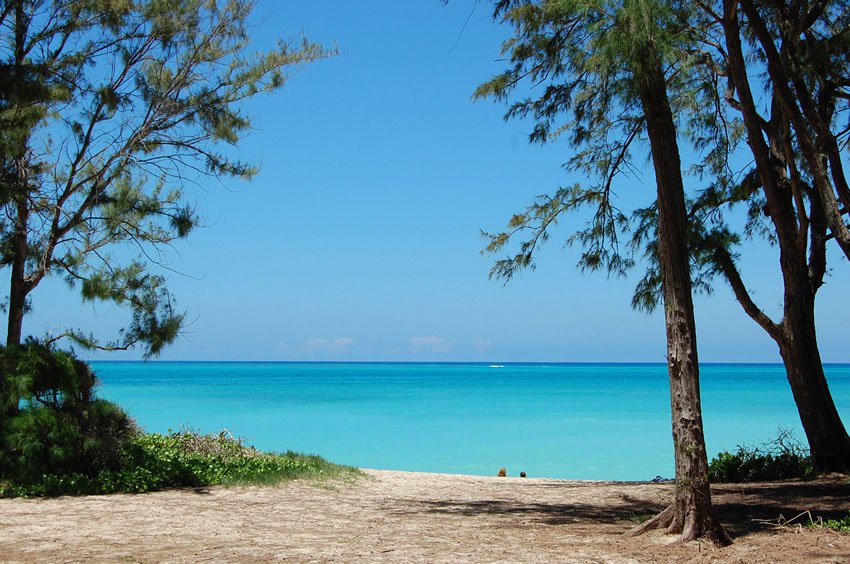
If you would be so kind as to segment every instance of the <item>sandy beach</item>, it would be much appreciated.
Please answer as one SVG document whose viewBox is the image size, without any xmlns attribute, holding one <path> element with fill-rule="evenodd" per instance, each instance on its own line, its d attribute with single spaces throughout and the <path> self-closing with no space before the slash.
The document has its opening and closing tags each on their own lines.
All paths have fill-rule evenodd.
<svg viewBox="0 0 850 564">
<path fill-rule="evenodd" d="M 850 535 L 804 526 L 809 517 L 800 513 L 841 515 L 850 509 L 850 484 L 844 477 L 805 482 L 719 485 L 713 488 L 718 515 L 736 539 L 731 547 L 718 549 L 704 542 L 678 543 L 676 538 L 655 532 L 633 539 L 622 535 L 641 518 L 662 508 L 672 494 L 672 484 L 591 482 L 487 477 L 367 470 L 367 477 L 353 482 L 295 482 L 276 487 L 240 487 L 156 492 L 149 494 L 0 500 L 0 560 L 6 562 L 63 561 L 177 562 L 210 560 L 235 562 L 281 560 L 293 561 L 584 562 L 850 562 Z"/>
</svg>

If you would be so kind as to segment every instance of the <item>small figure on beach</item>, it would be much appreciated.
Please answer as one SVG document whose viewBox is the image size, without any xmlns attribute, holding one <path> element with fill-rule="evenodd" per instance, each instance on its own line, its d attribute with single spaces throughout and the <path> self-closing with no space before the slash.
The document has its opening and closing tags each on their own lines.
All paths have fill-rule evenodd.
<svg viewBox="0 0 850 564">
<path fill-rule="evenodd" d="M 525 471 L 521 471 L 520 473 L 520 477 L 523 478 L 525 478 L 527 474 L 526 473 Z"/>
<path fill-rule="evenodd" d="M 506 468 L 503 467 L 499 469 L 498 473 L 498 477 L 506 477 L 507 475 L 507 473 Z"/>
</svg>

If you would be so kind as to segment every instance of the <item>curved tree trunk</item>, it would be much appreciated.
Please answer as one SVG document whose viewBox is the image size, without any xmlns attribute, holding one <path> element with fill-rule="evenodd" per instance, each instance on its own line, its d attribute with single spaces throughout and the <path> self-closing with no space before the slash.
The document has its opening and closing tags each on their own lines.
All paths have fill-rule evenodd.
<svg viewBox="0 0 850 564">
<path fill-rule="evenodd" d="M 739 3 L 747 17 L 748 27 L 759 41 L 771 82 L 796 132 L 800 150 L 816 180 L 814 186 L 820 198 L 826 220 L 835 240 L 846 256 L 850 260 L 850 227 L 845 222 L 846 207 L 850 201 L 850 190 L 844 177 L 839 155 L 835 153 L 833 142 L 835 138 L 828 126 L 829 119 L 821 115 L 800 71 L 787 64 L 785 60 L 794 61 L 788 50 L 783 55 L 777 47 L 776 40 L 781 38 L 783 48 L 789 44 L 800 44 L 800 37 L 809 31 L 799 26 L 799 18 L 777 22 L 781 34 L 779 38 L 773 36 L 756 3 L 751 0 L 723 0 L 726 4 L 726 16 L 727 30 L 733 10 L 737 28 L 737 4 Z M 800 47 L 793 47 L 790 51 L 797 51 Z M 796 14 L 793 9 L 789 14 Z M 837 181 L 834 187 L 832 181 Z"/>
<path fill-rule="evenodd" d="M 778 344 L 801 421 L 805 431 L 817 472 L 846 472 L 850 467 L 850 439 L 837 411 L 824 375 L 816 338 L 814 314 L 814 299 L 825 269 L 825 256 L 822 248 L 812 254 L 816 260 L 810 266 L 805 259 L 806 228 L 802 228 L 797 216 L 805 217 L 805 209 L 795 211 L 791 185 L 785 173 L 788 157 L 784 155 L 783 143 L 788 135 L 786 121 L 794 122 L 793 116 L 782 113 L 788 108 L 779 92 L 785 87 L 778 81 L 773 81 L 776 88 L 770 122 L 766 126 L 758 114 L 747 75 L 738 16 L 738 0 L 724 0 L 724 33 L 729 59 L 729 73 L 738 95 L 749 144 L 753 152 L 756 167 L 764 189 L 769 216 L 775 228 L 780 251 L 780 263 L 784 285 L 784 309 L 782 323 L 776 324 L 761 318 L 763 313 L 754 308 L 740 280 L 732 280 L 729 269 L 724 269 L 739 301 L 750 316 L 764 328 Z M 824 178 L 815 174 L 815 189 L 811 195 L 812 244 L 823 245 L 824 227 L 821 223 L 828 220 L 829 202 L 819 197 L 829 185 Z M 778 54 L 774 53 L 770 62 L 774 71 L 779 63 Z M 752 2 L 743 2 L 751 15 L 756 15 Z"/>
<path fill-rule="evenodd" d="M 786 312 L 780 339 L 777 340 L 797 409 L 809 444 L 816 473 L 833 472 L 850 472 L 850 439 L 838 413 L 826 380 L 817 344 L 814 320 L 814 301 L 807 287 L 790 289 L 786 280 Z"/>
<path fill-rule="evenodd" d="M 773 323 L 753 303 L 728 254 L 719 250 L 719 261 L 736 296 L 747 314 L 765 329 L 778 345 L 788 380 L 811 453 L 816 473 L 850 472 L 850 438 L 837 410 L 825 376 L 817 342 L 814 315 L 814 291 L 811 287 L 807 275 L 787 269 L 783 272 L 785 300 L 782 323 Z"/>
<path fill-rule="evenodd" d="M 668 367 L 670 386 L 672 426 L 675 453 L 676 491 L 674 502 L 660 514 L 631 532 L 637 534 L 653 528 L 665 527 L 668 533 L 680 533 L 682 542 L 704 537 L 720 545 L 727 545 L 732 541 L 713 515 L 708 477 L 708 468 L 701 413 L 698 358 L 687 242 L 687 220 L 680 157 L 676 136 L 676 129 L 666 91 L 666 86 L 659 56 L 651 44 L 647 44 L 640 68 L 635 71 L 646 120 L 657 184 L 659 257 L 666 324 Z"/>
</svg>

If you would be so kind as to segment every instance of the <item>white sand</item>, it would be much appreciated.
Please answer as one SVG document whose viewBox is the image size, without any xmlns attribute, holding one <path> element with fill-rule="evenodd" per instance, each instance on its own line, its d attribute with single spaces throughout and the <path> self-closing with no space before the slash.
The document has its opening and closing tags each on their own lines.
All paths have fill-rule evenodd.
<svg viewBox="0 0 850 564">
<path fill-rule="evenodd" d="M 544 562 L 850 562 L 850 537 L 825 530 L 772 525 L 759 519 L 789 518 L 806 509 L 847 512 L 849 487 L 846 479 L 805 483 L 722 486 L 714 492 L 718 511 L 737 539 L 734 545 L 720 550 L 700 541 L 681 545 L 676 538 L 656 532 L 632 539 L 621 534 L 635 524 L 634 516 L 651 514 L 668 502 L 672 485 L 638 484 L 465 476 L 370 470 L 367 478 L 348 483 L 293 482 L 277 487 L 220 488 L 158 492 L 152 494 L 0 500 L 0 561 L 108 561 L 141 562 L 214 560 L 235 562 L 281 560 L 299 561 Z"/>
</svg>

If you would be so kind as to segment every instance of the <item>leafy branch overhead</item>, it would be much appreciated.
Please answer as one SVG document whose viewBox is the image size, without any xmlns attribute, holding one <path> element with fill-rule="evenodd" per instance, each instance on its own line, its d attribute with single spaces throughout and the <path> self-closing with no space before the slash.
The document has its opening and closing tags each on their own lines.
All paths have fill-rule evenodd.
<svg viewBox="0 0 850 564">
<path fill-rule="evenodd" d="M 616 16 L 617 4 L 582 3 L 576 0 L 504 0 L 495 2 L 495 17 L 513 28 L 514 34 L 502 45 L 508 68 L 478 87 L 473 96 L 509 103 L 504 119 L 525 119 L 534 125 L 529 141 L 540 143 L 566 141 L 569 147 L 565 170 L 585 177 L 580 183 L 537 198 L 525 211 L 512 217 L 504 231 L 482 232 L 488 242 L 483 253 L 496 255 L 490 275 L 507 281 L 523 268 L 534 268 L 534 255 L 556 226 L 572 225 L 563 242 L 583 248 L 578 267 L 591 270 L 602 268 L 617 276 L 636 264 L 639 254 L 648 266 L 636 289 L 632 303 L 636 308 L 651 310 L 657 305 L 659 295 L 654 205 L 630 211 L 618 207 L 616 191 L 628 190 L 626 177 L 636 178 L 646 166 L 633 160 L 632 148 L 645 141 L 645 125 L 623 59 L 611 56 L 624 48 L 623 30 Z M 741 154 L 746 135 L 743 116 L 728 69 L 730 64 L 721 14 L 711 3 L 673 3 L 667 29 L 674 31 L 656 38 L 667 69 L 667 84 L 679 130 L 699 156 L 690 166 L 689 241 L 695 290 L 710 292 L 715 276 L 738 278 L 736 246 L 744 238 L 761 237 L 776 245 L 778 234 L 771 220 L 760 175 Z M 765 25 L 777 36 L 783 24 L 775 20 L 790 18 L 808 40 L 785 50 L 793 60 L 788 72 L 801 74 L 794 87 L 819 99 L 823 115 L 813 117 L 812 122 L 835 124 L 837 133 L 823 127 L 823 155 L 834 142 L 846 143 L 850 127 L 840 121 L 850 119 L 846 80 L 837 78 L 835 70 L 846 66 L 848 16 L 843 2 L 820 3 L 822 11 L 794 21 L 794 14 L 773 13 Z M 822 216 L 828 221 L 827 204 L 817 191 L 835 185 L 833 200 L 840 200 L 845 182 L 842 168 L 835 166 L 819 177 L 797 136 L 791 135 L 786 144 L 788 175 L 799 189 L 793 200 L 801 221 Z M 748 60 L 753 68 L 768 69 L 755 36 Z M 825 271 L 819 251 L 813 248 L 813 285 L 820 286 Z M 830 223 L 831 237 L 841 244 L 843 226 Z M 774 126 L 769 117 L 756 116 L 767 135 Z M 739 206 L 746 209 L 742 225 L 730 221 Z M 817 52 L 835 63 L 828 68 L 815 58 Z M 816 126 L 803 124 L 810 133 Z"/>
<path fill-rule="evenodd" d="M 576 243 L 583 245 L 584 251 L 580 260 L 581 267 L 590 270 L 602 268 L 620 275 L 633 265 L 633 260 L 619 252 L 618 235 L 627 226 L 628 218 L 610 203 L 610 194 L 605 190 L 594 190 L 575 185 L 570 188 L 561 188 L 552 196 L 542 195 L 522 213 L 514 215 L 508 223 L 508 231 L 497 233 L 481 232 L 489 241 L 483 252 L 494 254 L 503 251 L 514 237 L 520 233 L 529 233 L 527 237 L 520 243 L 518 252 L 512 257 L 496 260 L 490 272 L 490 276 L 507 281 L 524 268 L 534 268 L 533 256 L 540 245 L 550 238 L 550 228 L 557 226 L 560 215 L 577 211 L 587 206 L 593 207 L 594 213 L 586 228 L 575 232 L 565 241 L 569 245 Z"/>
<path fill-rule="evenodd" d="M 645 0 L 600 3 L 583 0 L 495 0 L 495 17 L 514 30 L 502 49 L 509 67 L 476 90 L 475 96 L 509 103 L 506 117 L 532 121 L 531 142 L 567 141 L 572 155 L 564 168 L 585 178 L 580 184 L 539 198 L 523 212 L 512 217 L 505 231 L 483 234 L 489 240 L 484 252 L 497 255 L 490 275 L 508 280 L 523 268 L 534 267 L 535 252 L 568 217 L 575 226 L 565 241 L 583 247 L 579 266 L 619 274 L 639 262 L 646 268 L 635 289 L 631 306 L 649 311 L 661 304 L 663 270 L 661 197 L 631 212 L 618 210 L 613 184 L 624 190 L 623 176 L 639 168 L 631 161 L 633 144 L 651 140 L 650 119 L 641 113 L 635 78 L 648 63 L 632 47 L 651 46 L 660 59 L 664 78 L 655 86 L 667 92 L 675 124 L 670 141 L 687 143 L 693 151 L 687 170 L 684 227 L 692 289 L 710 293 L 717 278 L 725 280 L 745 314 L 777 343 L 812 453 L 815 470 L 845 472 L 850 466 L 850 438 L 836 409 L 825 378 L 815 330 L 815 298 L 827 275 L 828 244 L 850 258 L 850 194 L 842 152 L 846 152 L 850 129 L 850 4 L 845 0 L 804 1 L 788 3 L 735 0 L 688 2 L 656 2 Z M 775 247 L 782 298 L 779 308 L 765 309 L 746 283 L 738 255 L 741 241 L 759 237 Z M 633 10 L 659 22 L 648 37 L 633 36 L 647 31 L 628 17 Z M 670 162 L 672 151 L 652 152 L 658 186 L 658 163 Z"/>
<path fill-rule="evenodd" d="M 495 261 L 490 275 L 507 280 L 524 268 L 533 266 L 534 252 L 550 237 L 549 231 L 569 214 L 576 214 L 573 222 L 585 220 L 564 240 L 567 245 L 581 245 L 580 269 L 602 269 L 619 276 L 635 265 L 633 245 L 621 243 L 633 219 L 618 207 L 615 188 L 621 176 L 637 176 L 644 166 L 634 162 L 633 148 L 646 140 L 645 120 L 629 66 L 620 54 L 633 48 L 623 38 L 627 25 L 618 14 L 619 7 L 576 2 L 533 1 L 496 1 L 495 16 L 514 28 L 514 35 L 503 44 L 503 53 L 509 61 L 508 69 L 479 86 L 473 96 L 510 103 L 504 119 L 530 119 L 533 125 L 530 141 L 544 143 L 565 139 L 570 147 L 570 156 L 563 167 L 586 178 L 579 184 L 540 197 L 522 213 L 514 216 L 505 231 L 484 234 L 488 241 L 484 253 L 501 254 L 516 244 L 518 251 Z M 714 77 L 696 62 L 700 56 L 687 50 L 688 36 L 684 30 L 657 39 L 665 64 L 671 67 L 669 84 L 673 105 L 677 110 L 703 102 Z M 664 24 L 665 29 L 681 29 L 681 26 Z M 679 13 L 672 11 L 664 17 L 674 17 Z"/>
<path fill-rule="evenodd" d="M 62 276 L 70 285 L 81 287 L 83 300 L 107 300 L 129 306 L 133 320 L 121 339 L 104 346 L 123 348 L 142 342 L 150 355 L 175 338 L 183 320 L 156 270 L 169 243 L 187 236 L 200 220 L 188 194 L 211 178 L 249 178 L 256 174 L 256 167 L 235 157 L 232 148 L 252 127 L 241 103 L 257 94 L 279 90 L 295 69 L 334 53 L 303 38 L 280 42 L 268 52 L 252 52 L 248 33 L 253 2 L 242 0 L 11 0 L 4 2 L 0 19 L 3 41 L 0 50 L 0 203 L 2 207 L 0 261 L 13 270 L 9 301 L 10 339 L 20 341 L 22 304 L 45 276 Z M 99 345 L 71 329 L 66 334 L 89 346 Z"/>
</svg>

